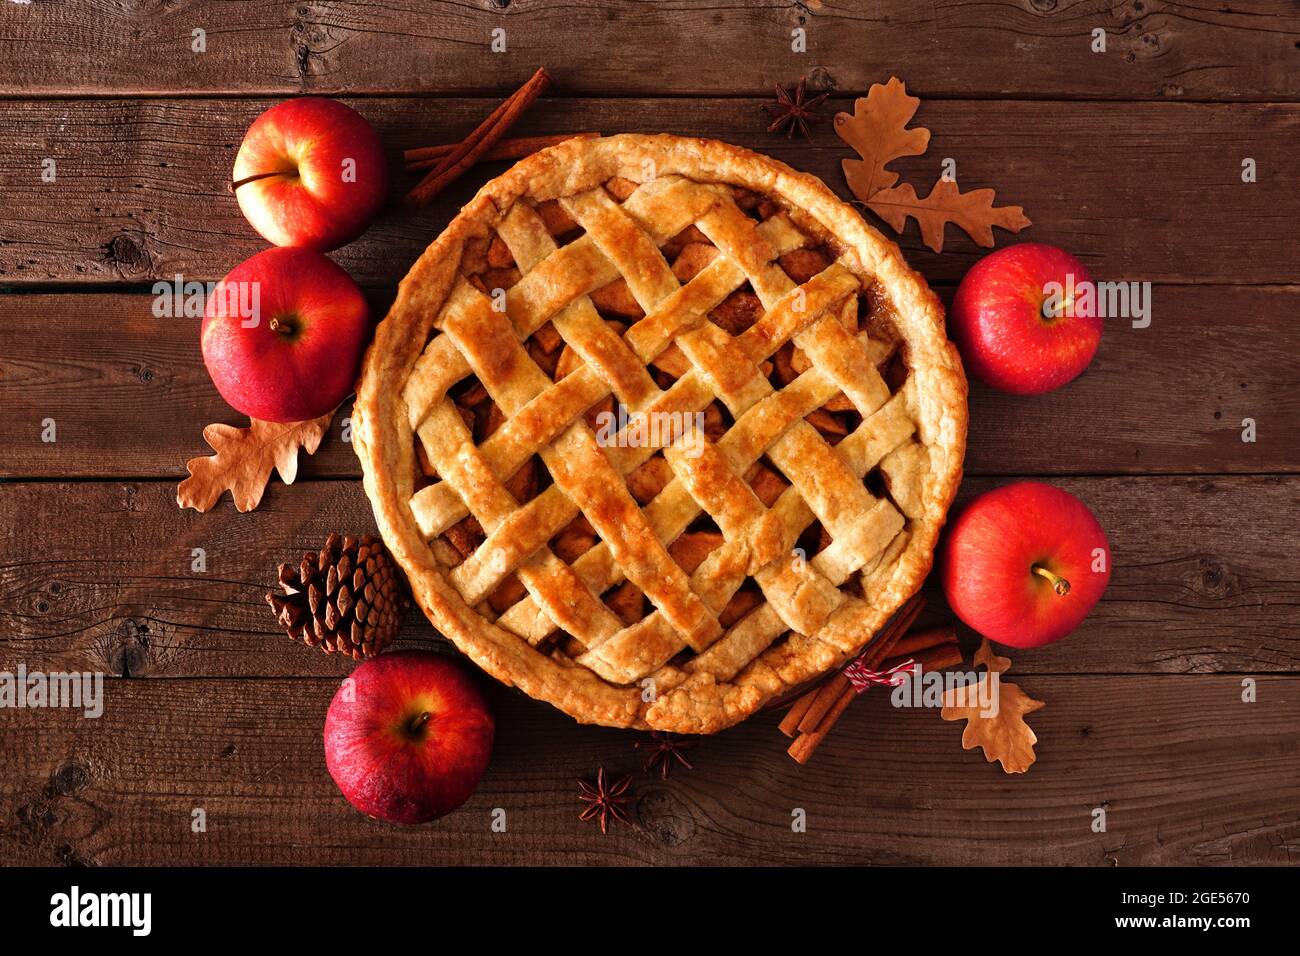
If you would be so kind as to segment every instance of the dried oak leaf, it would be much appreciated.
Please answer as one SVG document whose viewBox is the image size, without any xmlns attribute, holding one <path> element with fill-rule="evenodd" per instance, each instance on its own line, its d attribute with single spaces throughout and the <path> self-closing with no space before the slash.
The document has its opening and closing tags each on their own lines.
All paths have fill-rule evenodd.
<svg viewBox="0 0 1300 956">
<path fill-rule="evenodd" d="M 942 251 L 945 224 L 951 222 L 961 227 L 980 247 L 994 246 L 992 227 L 997 226 L 1016 233 L 1031 223 L 1019 206 L 993 207 L 994 190 L 987 188 L 962 193 L 953 180 L 941 178 L 925 199 L 919 198 L 910 183 L 877 191 L 866 204 L 901 235 L 909 216 L 917 220 L 926 246 L 937 253 Z"/>
<path fill-rule="evenodd" d="M 213 456 L 193 458 L 186 464 L 190 475 L 177 486 L 177 503 L 181 508 L 189 507 L 203 513 L 211 508 L 226 490 L 230 490 L 237 511 L 246 512 L 258 507 L 272 470 L 276 469 L 285 484 L 291 484 L 296 478 L 299 448 L 314 454 L 336 413 L 332 411 L 314 420 L 290 423 L 275 423 L 253 419 L 247 428 L 239 428 L 223 424 L 210 424 L 204 429 L 203 437 L 216 452 Z"/>
<path fill-rule="evenodd" d="M 924 154 L 929 142 L 930 131 L 922 127 L 906 128 L 918 108 L 920 99 L 906 94 L 905 84 L 896 77 L 892 77 L 886 85 L 873 84 L 866 97 L 855 100 L 853 114 L 841 112 L 835 116 L 834 125 L 837 134 L 863 158 L 859 160 L 842 160 L 842 167 L 850 188 L 856 197 L 863 202 L 869 202 L 880 190 L 893 186 L 900 175 L 885 168 L 888 163 L 900 157 Z"/>
<path fill-rule="evenodd" d="M 1009 658 L 999 656 L 993 651 L 991 643 L 987 639 L 983 639 L 973 658 L 973 663 L 977 666 L 983 664 L 988 671 L 1001 674 L 1009 670 L 1012 662 Z"/>
<path fill-rule="evenodd" d="M 979 686 L 975 688 L 953 688 L 945 691 L 941 715 L 944 720 L 968 720 L 962 738 L 963 749 L 983 748 L 987 762 L 1000 761 L 1005 773 L 1023 773 L 1036 761 L 1036 755 L 1033 748 L 1038 738 L 1024 720 L 1025 716 L 1045 706 L 1044 702 L 1031 698 L 1016 685 L 998 678 L 998 706 L 996 716 L 985 716 L 979 698 L 987 698 L 987 684 L 991 673 L 1001 674 L 1011 667 L 1010 659 L 994 654 L 987 640 L 981 644 L 974 658 L 976 664 L 984 664 L 987 670 L 979 679 Z"/>
</svg>

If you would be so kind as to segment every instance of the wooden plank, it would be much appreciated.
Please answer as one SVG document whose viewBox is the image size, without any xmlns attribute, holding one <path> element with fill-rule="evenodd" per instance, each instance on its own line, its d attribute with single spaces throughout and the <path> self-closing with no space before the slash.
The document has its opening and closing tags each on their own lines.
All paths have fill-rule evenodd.
<svg viewBox="0 0 1300 956">
<path fill-rule="evenodd" d="M 0 573 L 0 669 L 28 668 L 87 670 L 159 678 L 341 675 L 352 665 L 292 643 L 277 627 L 264 601 L 278 563 L 319 547 L 331 530 L 355 533 L 375 530 L 371 509 L 357 481 L 335 481 L 273 487 L 260 509 L 240 516 L 227 501 L 205 515 L 176 509 L 170 483 L 0 484 L 0 525 L 10 529 Z M 1057 645 L 1031 652 L 1011 652 L 1018 673 L 1111 673 L 1300 672 L 1300 640 L 1293 610 L 1300 601 L 1300 560 L 1291 544 L 1300 495 L 1300 477 L 1126 477 L 1053 480 L 1088 503 L 1109 535 L 1114 563 L 1112 581 L 1103 600 L 1075 634 Z M 413 610 L 402 635 L 404 645 L 423 646 L 437 636 L 426 620 Z M 1001 482 L 988 479 L 968 479 L 958 503 Z M 206 572 L 192 571 L 193 548 L 203 548 Z M 941 594 L 931 588 L 933 614 L 946 614 Z"/>
<path fill-rule="evenodd" d="M 666 782 L 640 771 L 644 756 L 631 745 L 645 736 L 585 727 L 501 687 L 489 690 L 498 721 L 496 753 L 479 790 L 462 809 L 431 826 L 402 828 L 370 821 L 347 806 L 326 772 L 320 738 L 324 712 L 337 686 L 335 680 L 109 681 L 102 718 L 91 721 L 69 711 L 0 710 L 6 770 L 0 777 L 0 851 L 14 864 L 626 864 L 901 864 L 1190 865 L 1295 863 L 1300 844 L 1294 801 L 1300 762 L 1293 735 L 1300 717 L 1300 678 L 1264 678 L 1258 682 L 1258 703 L 1244 704 L 1236 677 L 1042 677 L 1025 677 L 1024 689 L 1048 702 L 1029 722 L 1039 737 L 1039 760 L 1025 776 L 1010 777 L 960 745 L 961 724 L 942 721 L 936 712 L 895 710 L 884 693 L 854 703 L 808 767 L 788 760 L 774 714 L 765 714 L 689 750 L 693 770 L 676 769 Z M 595 824 L 579 822 L 575 779 L 594 776 L 598 764 L 615 773 L 633 772 L 639 825 L 601 835 Z M 791 832 L 795 809 L 806 812 L 807 833 Z M 192 832 L 194 809 L 204 810 L 207 832 Z M 490 829 L 497 809 L 505 810 L 506 832 Z M 1106 810 L 1106 832 L 1091 829 L 1097 809 Z"/>
<path fill-rule="evenodd" d="M 1077 253 L 1100 279 L 1163 282 L 1287 283 L 1295 281 L 1293 184 L 1300 179 L 1300 156 L 1291 146 L 1300 136 L 1300 106 L 936 101 L 923 104 L 917 120 L 935 131 L 929 155 L 898 164 L 922 192 L 929 192 L 946 157 L 954 158 L 963 188 L 995 186 L 1001 202 L 1022 205 L 1035 224 L 1018 238 L 1054 243 Z M 0 144 L 0 169 L 5 169 L 6 211 L 0 223 L 0 285 L 151 282 L 158 278 L 217 279 L 265 245 L 243 219 L 226 185 L 244 129 L 272 100 L 142 100 L 0 101 L 0 124 L 9 133 Z M 664 131 L 711 136 L 759 149 L 820 176 L 847 198 L 840 163 L 853 155 L 825 122 L 811 147 L 768 133 L 758 99 L 549 100 L 536 107 L 519 127 L 520 135 L 567 131 Z M 395 201 L 366 235 L 335 255 L 362 285 L 391 289 L 460 205 L 501 163 L 467 175 L 426 212 L 410 212 Z M 355 103 L 378 127 L 389 149 L 451 141 L 468 132 L 496 101 L 375 99 Z M 984 252 L 951 227 L 946 252 L 940 257 L 922 249 L 914 223 L 901 240 L 912 262 L 933 281 L 957 281 Z M 1258 182 L 1241 182 L 1244 158 L 1257 161 Z M 42 182 L 43 159 L 56 159 L 56 183 Z M 827 114 L 850 104 L 837 99 Z M 413 179 L 397 174 L 402 189 Z"/>
<path fill-rule="evenodd" d="M 1151 472 L 1292 472 L 1300 470 L 1300 393 L 1295 388 L 1294 355 L 1300 352 L 1300 325 L 1277 319 L 1300 312 L 1300 287 L 1168 286 L 1153 288 L 1151 327 L 1138 330 L 1122 319 L 1109 322 L 1097 360 L 1081 378 L 1052 394 L 1031 398 L 1008 396 L 978 385 L 972 387 L 968 474 L 1053 474 Z M 197 336 L 198 319 L 154 319 L 149 296 L 117 294 L 53 295 L 0 295 L 0 324 L 6 343 L 0 351 L 0 391 L 7 413 L 0 420 L 0 440 L 7 451 L 0 474 L 16 477 L 183 476 L 186 460 L 209 451 L 201 439 L 202 425 L 211 421 L 245 423 L 219 398 L 202 365 Z M 341 441 L 343 412 L 319 452 L 303 464 L 303 475 L 357 477 L 361 471 L 349 445 Z M 1242 442 L 1242 420 L 1255 419 L 1257 441 Z M 42 421 L 55 420 L 57 442 L 42 442 Z M 373 296 L 376 315 L 387 307 L 383 293 Z"/>
<path fill-rule="evenodd" d="M 1030 90 L 1043 97 L 1280 99 L 1300 97 L 1294 44 L 1300 36 L 1300 14 L 1286 0 L 1256 0 L 1247 7 L 1131 4 L 1113 8 L 1041 0 L 1037 3 L 877 0 L 870 4 L 772 3 L 744 0 L 705 6 L 613 0 L 575 4 L 549 0 L 485 0 L 394 5 L 344 5 L 291 2 L 255 4 L 217 0 L 174 6 L 120 7 L 75 0 L 8 10 L 0 43 L 0 89 L 7 94 L 204 93 L 390 92 L 459 93 L 517 85 L 539 62 L 545 62 L 562 88 L 620 94 L 767 92 L 774 80 L 792 80 L 805 72 L 844 91 L 861 90 L 905 63 L 910 83 L 929 94 L 995 96 Z M 806 54 L 792 51 L 792 30 L 806 30 Z M 493 30 L 504 30 L 505 52 L 492 52 Z M 1094 52 L 1095 29 L 1106 31 L 1105 53 Z M 194 29 L 206 30 L 204 52 L 194 52 Z"/>
<path fill-rule="evenodd" d="M 185 476 L 188 459 L 213 453 L 201 436 L 207 422 L 249 423 L 222 400 L 204 367 L 199 340 L 200 318 L 155 318 L 152 313 L 153 296 L 134 294 L 0 294 L 0 330 L 5 344 L 0 351 L 0 397 L 10 404 L 10 413 L 0 419 L 0 437 L 15 440 L 18 453 L 0 466 L 0 476 L 115 477 Z M 315 457 L 303 456 L 301 475 L 360 477 L 360 466 L 350 446 L 341 440 L 351 404 L 349 398 Z M 383 316 L 388 301 L 379 296 L 372 298 L 372 314 Z M 45 423 L 53 421 L 55 441 L 42 440 Z"/>
</svg>

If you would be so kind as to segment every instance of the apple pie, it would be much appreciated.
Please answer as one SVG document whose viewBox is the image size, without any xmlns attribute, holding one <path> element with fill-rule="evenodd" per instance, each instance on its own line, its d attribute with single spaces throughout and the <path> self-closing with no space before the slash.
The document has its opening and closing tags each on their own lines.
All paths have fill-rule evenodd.
<svg viewBox="0 0 1300 956">
<path fill-rule="evenodd" d="M 922 583 L 961 473 L 967 424 L 966 383 L 936 296 L 887 241 L 819 180 L 745 149 L 710 140 L 632 134 L 566 142 L 532 155 L 486 185 L 411 267 L 365 359 L 356 407 L 354 439 L 381 534 L 409 578 L 415 599 L 434 625 L 485 671 L 583 722 L 686 733 L 714 733 L 855 656 Z"/>
</svg>

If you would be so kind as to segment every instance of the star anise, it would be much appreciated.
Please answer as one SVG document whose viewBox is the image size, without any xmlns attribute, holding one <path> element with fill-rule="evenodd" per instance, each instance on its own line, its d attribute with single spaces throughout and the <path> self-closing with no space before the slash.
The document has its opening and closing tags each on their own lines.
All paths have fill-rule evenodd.
<svg viewBox="0 0 1300 956">
<path fill-rule="evenodd" d="M 585 821 L 598 817 L 602 834 L 607 832 L 608 819 L 611 817 L 633 826 L 633 822 L 623 805 L 631 799 L 632 795 L 627 793 L 632 777 L 628 775 L 611 784 L 603 767 L 599 767 L 594 785 L 584 780 L 578 780 L 580 789 L 579 800 L 589 805 L 580 813 L 580 820 Z"/>
<path fill-rule="evenodd" d="M 818 107 L 829 95 L 829 90 L 807 100 L 806 78 L 801 78 L 792 93 L 780 85 L 775 85 L 777 103 L 765 105 L 764 109 L 776 118 L 768 127 L 768 132 L 777 132 L 784 128 L 789 140 L 797 130 L 811 143 L 810 125 L 819 122 L 823 119 L 817 112 Z"/>
<path fill-rule="evenodd" d="M 685 757 L 683 753 L 690 745 L 681 738 L 669 733 L 655 731 L 651 731 L 651 741 L 638 741 L 634 746 L 639 749 L 644 745 L 650 754 L 644 768 L 648 772 L 658 767 L 661 775 L 661 779 L 667 779 L 673 764 L 678 763 L 687 769 L 693 769 L 692 765 Z"/>
</svg>

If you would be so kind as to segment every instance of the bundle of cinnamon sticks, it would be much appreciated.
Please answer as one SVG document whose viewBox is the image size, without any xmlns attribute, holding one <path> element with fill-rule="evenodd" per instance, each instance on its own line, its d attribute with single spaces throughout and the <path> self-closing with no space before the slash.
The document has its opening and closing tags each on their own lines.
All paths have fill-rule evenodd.
<svg viewBox="0 0 1300 956">
<path fill-rule="evenodd" d="M 869 671 L 887 671 L 911 660 L 926 672 L 956 665 L 963 659 L 953 623 L 909 633 L 925 603 L 918 594 L 907 602 L 859 658 Z M 841 670 L 824 683 L 796 700 L 779 726 L 787 737 L 795 738 L 787 751 L 800 765 L 807 762 L 859 692 Z"/>
<path fill-rule="evenodd" d="M 538 69 L 522 87 L 504 101 L 462 142 L 407 150 L 404 159 L 407 171 L 427 171 L 424 177 L 406 196 L 407 205 L 422 207 L 466 171 L 480 161 L 521 158 L 539 150 L 576 136 L 585 138 L 601 135 L 593 132 L 503 139 L 504 135 L 550 84 L 550 77 L 544 67 Z"/>
<path fill-rule="evenodd" d="M 463 141 L 447 152 L 406 197 L 407 203 L 418 207 L 424 205 L 448 184 L 477 162 L 496 144 L 519 117 L 540 95 L 550 83 L 550 77 L 544 67 L 538 69 L 524 85 L 501 104 Z"/>
<path fill-rule="evenodd" d="M 583 139 L 599 137 L 599 132 L 586 131 L 577 133 L 567 133 L 502 139 L 479 157 L 480 161 L 486 162 L 521 159 L 533 153 L 570 139 Z M 441 160 L 463 144 L 453 143 L 404 150 L 405 169 L 410 173 L 437 168 Z"/>
</svg>

